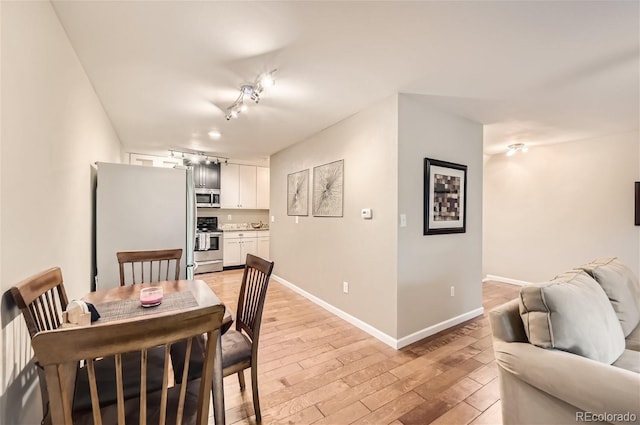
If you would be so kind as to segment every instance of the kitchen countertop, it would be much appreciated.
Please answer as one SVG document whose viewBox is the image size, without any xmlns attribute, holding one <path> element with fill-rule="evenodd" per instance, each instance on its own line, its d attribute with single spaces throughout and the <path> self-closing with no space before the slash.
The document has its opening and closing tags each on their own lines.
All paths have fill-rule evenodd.
<svg viewBox="0 0 640 425">
<path fill-rule="evenodd" d="M 263 226 L 259 228 L 254 228 L 248 223 L 241 223 L 237 224 L 224 224 L 219 227 L 225 232 L 229 232 L 252 231 L 269 231 L 269 224 L 263 224 Z"/>
</svg>

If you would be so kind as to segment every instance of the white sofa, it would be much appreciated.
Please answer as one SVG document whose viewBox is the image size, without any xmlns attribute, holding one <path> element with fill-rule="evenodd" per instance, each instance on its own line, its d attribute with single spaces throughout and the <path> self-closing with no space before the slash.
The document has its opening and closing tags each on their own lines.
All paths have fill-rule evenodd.
<svg viewBox="0 0 640 425">
<path fill-rule="evenodd" d="M 493 335 L 493 344 L 499 374 L 503 419 L 503 424 L 574 424 L 583 422 L 625 424 L 640 422 L 640 285 L 636 276 L 616 258 L 606 258 L 597 260 L 560 275 L 548 282 L 521 287 L 519 298 L 490 311 L 490 319 Z"/>
</svg>

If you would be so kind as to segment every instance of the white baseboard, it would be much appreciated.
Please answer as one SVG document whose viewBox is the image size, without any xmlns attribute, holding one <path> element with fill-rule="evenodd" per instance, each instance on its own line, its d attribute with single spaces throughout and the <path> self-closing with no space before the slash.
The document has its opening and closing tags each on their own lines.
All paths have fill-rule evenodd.
<svg viewBox="0 0 640 425">
<path fill-rule="evenodd" d="M 397 340 L 374 327 L 351 315 L 326 302 L 315 296 L 305 291 L 294 284 L 276 275 L 272 274 L 272 278 L 295 292 L 296 292 L 323 308 L 364 331 L 390 346 L 397 349 Z"/>
<path fill-rule="evenodd" d="M 297 293 L 323 308 L 364 331 L 386 344 L 395 349 L 399 349 L 446 329 L 483 314 L 484 310 L 482 307 L 444 321 L 399 339 L 394 338 L 372 326 L 328 303 L 300 288 L 294 284 L 272 273 L 272 278 Z"/>
<path fill-rule="evenodd" d="M 423 329 L 405 337 L 401 338 L 396 342 L 397 348 L 401 348 L 437 333 L 483 314 L 485 308 L 481 307 L 463 314 L 444 321 L 424 329 Z"/>
<path fill-rule="evenodd" d="M 518 280 L 505 277 L 487 274 L 485 279 L 483 279 L 483 282 L 490 281 L 497 281 L 510 284 L 521 286 L 527 285 L 531 283 L 526 281 Z"/>
</svg>

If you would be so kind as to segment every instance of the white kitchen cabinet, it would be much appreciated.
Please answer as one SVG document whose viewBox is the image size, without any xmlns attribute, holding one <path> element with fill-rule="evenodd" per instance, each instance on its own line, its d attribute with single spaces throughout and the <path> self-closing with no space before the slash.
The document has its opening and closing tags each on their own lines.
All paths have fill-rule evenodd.
<svg viewBox="0 0 640 425">
<path fill-rule="evenodd" d="M 270 173 L 269 168 L 263 167 L 257 167 L 257 182 L 256 205 L 256 209 L 269 209 L 270 185 Z"/>
<path fill-rule="evenodd" d="M 250 209 L 256 209 L 257 167 L 251 166 L 239 165 L 239 208 Z"/>
<path fill-rule="evenodd" d="M 239 208 L 239 164 L 226 164 L 221 166 L 220 195 L 220 202 L 221 208 Z"/>
<path fill-rule="evenodd" d="M 242 264 L 241 257 L 241 251 L 240 244 L 241 240 L 237 239 L 231 239 L 225 235 L 223 245 L 223 267 L 238 265 Z"/>
<path fill-rule="evenodd" d="M 236 209 L 256 209 L 256 197 L 257 177 L 256 166 L 251 166 L 235 164 L 226 164 L 221 167 L 221 191 L 220 195 L 221 201 L 221 208 Z"/>
<path fill-rule="evenodd" d="M 178 165 L 183 165 L 183 161 L 182 158 L 157 156 L 153 155 L 149 155 L 130 153 L 129 156 L 129 163 L 133 165 L 151 166 L 158 167 L 172 168 Z"/>
<path fill-rule="evenodd" d="M 231 266 L 244 265 L 246 261 L 246 254 L 258 255 L 258 239 L 256 231 L 250 231 L 246 232 L 224 232 L 223 253 L 223 267 Z"/>
<path fill-rule="evenodd" d="M 270 239 L 268 231 L 262 231 L 258 232 L 257 243 L 257 256 L 266 259 L 270 259 L 269 243 Z"/>
</svg>

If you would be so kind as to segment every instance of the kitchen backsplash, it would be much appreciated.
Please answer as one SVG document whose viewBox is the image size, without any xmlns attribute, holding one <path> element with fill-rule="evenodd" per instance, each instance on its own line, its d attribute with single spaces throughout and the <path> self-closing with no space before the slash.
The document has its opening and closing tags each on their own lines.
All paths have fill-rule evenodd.
<svg viewBox="0 0 640 425">
<path fill-rule="evenodd" d="M 219 227 L 225 224 L 232 224 L 255 223 L 262 221 L 264 223 L 269 223 L 269 211 L 267 210 L 228 209 L 206 208 L 198 208 L 197 213 L 199 217 L 209 217 L 213 216 L 218 217 L 218 225 Z M 232 219 L 228 219 L 230 215 Z"/>
</svg>

